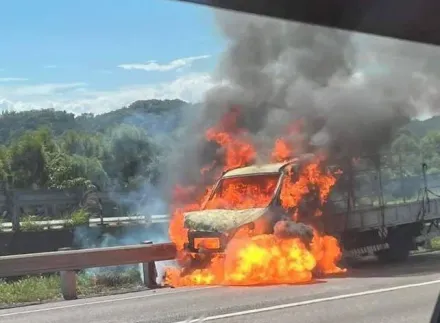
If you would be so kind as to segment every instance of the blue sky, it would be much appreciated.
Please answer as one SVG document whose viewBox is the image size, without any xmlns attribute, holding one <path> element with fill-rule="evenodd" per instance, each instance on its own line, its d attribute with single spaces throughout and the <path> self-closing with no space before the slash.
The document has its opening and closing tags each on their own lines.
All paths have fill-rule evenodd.
<svg viewBox="0 0 440 323">
<path fill-rule="evenodd" d="M 172 99 L 177 98 L 187 101 L 198 101 L 214 82 L 211 76 L 221 54 L 226 48 L 226 43 L 215 23 L 215 13 L 209 7 L 169 0 L 77 0 L 73 1 L 51 0 L 14 0 L 1 2 L 0 37 L 0 110 L 23 110 L 49 108 L 65 110 L 78 114 L 86 112 L 102 113 L 116 109 L 140 99 Z M 363 36 L 358 39 L 362 48 L 358 52 L 366 57 L 363 69 L 370 72 L 383 70 L 375 60 L 374 43 Z"/>
<path fill-rule="evenodd" d="M 209 74 L 214 68 L 220 53 L 224 50 L 225 44 L 215 24 L 213 11 L 207 7 L 166 0 L 131 0 L 127 1 L 93 0 L 60 1 L 54 0 L 16 0 L 2 2 L 0 24 L 0 109 L 11 109 L 20 110 L 50 107 L 69 110 L 78 113 L 89 111 L 99 113 L 114 109 L 137 99 L 156 97 L 161 98 L 176 97 L 194 101 L 209 83 Z"/>
</svg>

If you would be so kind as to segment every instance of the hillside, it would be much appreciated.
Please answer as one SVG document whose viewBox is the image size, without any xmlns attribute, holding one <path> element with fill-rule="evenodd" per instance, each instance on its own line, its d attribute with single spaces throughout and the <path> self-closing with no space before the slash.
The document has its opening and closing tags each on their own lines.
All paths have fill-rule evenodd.
<svg viewBox="0 0 440 323">
<path fill-rule="evenodd" d="M 54 135 L 58 136 L 69 130 L 92 133 L 99 132 L 103 132 L 112 127 L 123 124 L 133 125 L 143 128 L 149 133 L 166 132 L 170 131 L 178 126 L 181 116 L 181 111 L 191 105 L 181 100 L 139 100 L 126 107 L 107 113 L 99 115 L 85 114 L 75 117 L 74 114 L 63 111 L 56 111 L 51 109 L 45 110 L 35 110 L 20 112 L 3 112 L 0 117 L 0 144 L 7 144 L 23 135 L 27 131 L 33 131 L 45 126 L 52 130 Z"/>
<path fill-rule="evenodd" d="M 415 120 L 410 123 L 407 127 L 412 133 L 418 137 L 422 137 L 429 133 L 430 132 L 435 131 L 439 131 L 440 129 L 440 116 L 436 116 L 429 119 L 427 119 L 423 121 Z"/>
</svg>

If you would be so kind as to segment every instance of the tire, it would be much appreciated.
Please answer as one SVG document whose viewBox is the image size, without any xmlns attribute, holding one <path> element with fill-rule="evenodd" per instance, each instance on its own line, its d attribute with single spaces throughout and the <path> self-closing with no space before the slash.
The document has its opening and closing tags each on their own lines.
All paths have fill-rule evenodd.
<svg viewBox="0 0 440 323">
<path fill-rule="evenodd" d="M 406 261 L 409 257 L 412 243 L 412 236 L 409 231 L 407 227 L 397 227 L 392 230 L 389 235 L 387 241 L 389 245 L 389 249 L 383 250 L 376 252 L 376 256 L 381 263 L 401 263 Z"/>
<path fill-rule="evenodd" d="M 408 259 L 410 251 L 409 248 L 405 248 L 401 247 L 397 248 L 391 248 L 390 246 L 390 249 L 383 250 L 376 253 L 377 259 L 378 257 L 379 262 L 384 263 L 400 263 L 404 262 Z"/>
<path fill-rule="evenodd" d="M 351 257 L 344 257 L 341 261 L 342 268 L 343 267 L 354 268 L 358 268 L 362 266 L 362 265 L 361 261 L 359 257 L 349 256 Z"/>
</svg>

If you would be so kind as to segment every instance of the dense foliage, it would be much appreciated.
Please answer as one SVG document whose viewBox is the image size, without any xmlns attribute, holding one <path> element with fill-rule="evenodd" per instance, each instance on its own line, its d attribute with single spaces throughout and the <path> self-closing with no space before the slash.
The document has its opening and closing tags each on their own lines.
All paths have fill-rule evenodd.
<svg viewBox="0 0 440 323">
<path fill-rule="evenodd" d="M 161 136 L 166 133 L 171 133 L 178 128 L 182 111 L 190 105 L 178 100 L 150 101 L 138 101 L 127 107 L 101 115 L 84 114 L 76 117 L 64 111 L 44 110 L 36 110 L 21 112 L 3 112 L 0 118 L 0 180 L 12 182 L 14 187 L 19 188 L 31 187 L 38 188 L 64 188 L 94 184 L 104 190 L 108 187 L 117 188 L 134 188 L 146 181 L 153 182 L 157 179 L 159 161 L 163 151 Z"/>
</svg>

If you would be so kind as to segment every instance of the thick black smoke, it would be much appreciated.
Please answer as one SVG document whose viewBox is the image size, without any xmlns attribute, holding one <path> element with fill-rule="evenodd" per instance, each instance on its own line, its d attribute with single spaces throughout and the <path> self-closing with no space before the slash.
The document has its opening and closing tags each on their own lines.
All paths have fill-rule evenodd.
<svg viewBox="0 0 440 323">
<path fill-rule="evenodd" d="M 438 84 L 437 79 L 426 72 L 434 61 L 432 54 L 427 62 L 417 55 L 419 46 L 385 39 L 370 38 L 343 31 L 330 30 L 325 28 L 230 12 L 218 12 L 216 16 L 219 28 L 228 41 L 228 49 L 221 59 L 215 78 L 219 85 L 208 91 L 202 108 L 191 124 L 190 130 L 184 139 L 188 144 L 182 149 L 183 155 L 180 165 L 186 167 L 181 179 L 190 182 L 200 178 L 200 168 L 219 157 L 218 145 L 205 142 L 203 130 L 219 121 L 231 107 L 239 107 L 241 115 L 238 125 L 247 129 L 258 150 L 260 159 L 266 162 L 276 139 L 285 134 L 285 129 L 295 121 L 302 118 L 304 122 L 301 135 L 303 139 L 302 147 L 296 147 L 296 153 L 310 152 L 325 149 L 331 157 L 339 158 L 348 156 L 373 155 L 389 144 L 396 130 L 421 113 L 435 110 L 438 95 L 433 84 Z M 423 47 L 420 53 L 427 55 L 428 51 Z"/>
<path fill-rule="evenodd" d="M 280 221 L 275 224 L 274 229 L 274 235 L 280 238 L 285 239 L 299 238 L 306 246 L 309 246 L 313 239 L 313 230 L 311 226 L 301 223 L 297 223 L 291 220 L 283 220 L 285 221 Z"/>
</svg>

